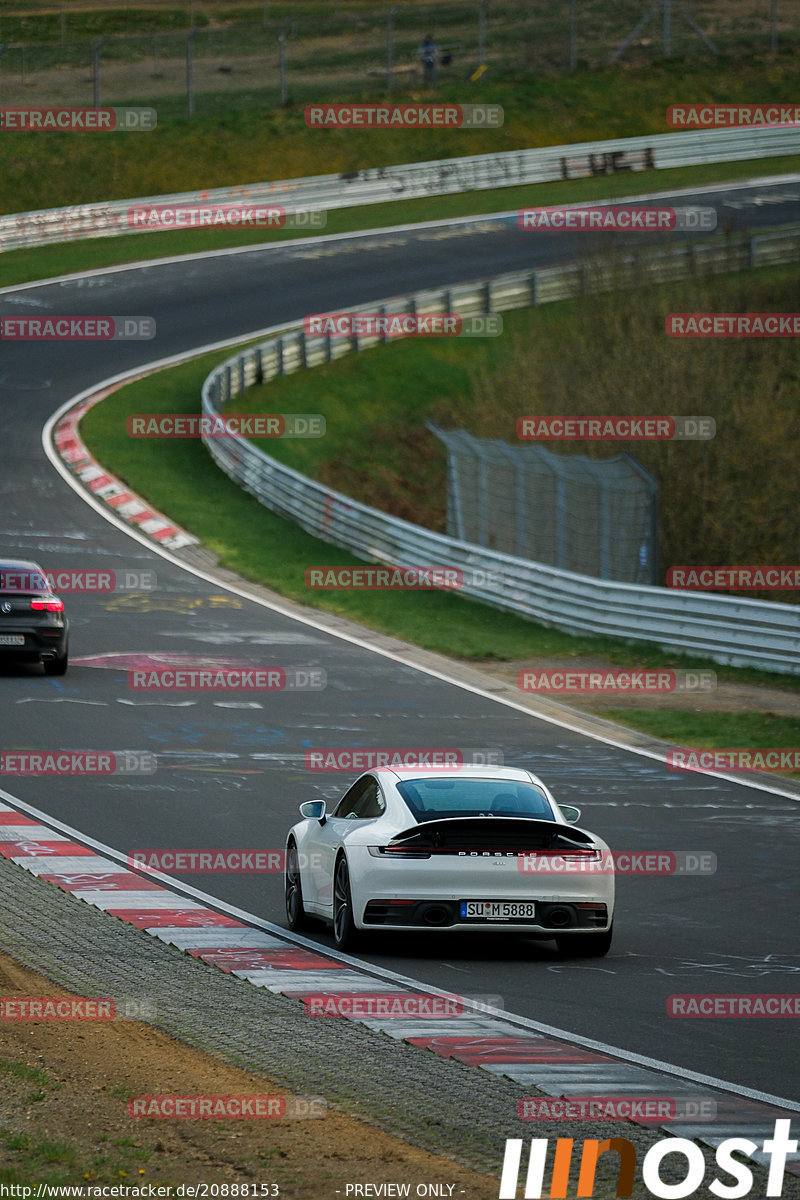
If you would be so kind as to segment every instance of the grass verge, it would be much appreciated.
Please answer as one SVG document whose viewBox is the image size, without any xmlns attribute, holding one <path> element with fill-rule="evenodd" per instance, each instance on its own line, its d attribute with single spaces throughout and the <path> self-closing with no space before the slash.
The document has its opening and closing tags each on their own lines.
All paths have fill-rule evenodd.
<svg viewBox="0 0 800 1200">
<path fill-rule="evenodd" d="M 739 746 L 751 748 L 792 748 L 800 745 L 800 720 L 767 712 L 727 713 L 722 726 L 716 714 L 674 711 L 644 712 L 622 708 L 606 709 L 603 715 L 626 725 L 631 724 L 635 718 L 637 728 L 681 746 L 696 748 L 727 748 Z"/>
<path fill-rule="evenodd" d="M 207 373 L 223 356 L 214 353 L 120 389 L 90 411 L 82 422 L 82 433 L 93 454 L 145 498 L 199 538 L 219 559 L 224 567 L 306 605 L 351 619 L 372 629 L 398 637 L 429 650 L 465 660 L 507 662 L 594 657 L 615 665 L 635 667 L 672 666 L 696 669 L 714 667 L 720 680 L 800 692 L 800 678 L 710 664 L 708 660 L 670 653 L 651 645 L 587 636 L 575 636 L 530 622 L 459 596 L 436 592 L 309 592 L 304 585 L 304 570 L 313 565 L 358 565 L 359 559 L 311 536 L 272 513 L 237 487 L 215 466 L 199 440 L 131 440 L 124 431 L 127 417 L 135 413 L 197 413 L 200 388 Z M 789 736 L 789 725 L 766 735 L 761 712 L 740 714 L 734 727 L 729 712 L 705 713 L 700 744 L 759 745 L 758 737 Z M 623 717 L 603 714 L 661 738 L 687 740 L 673 712 L 624 711 Z M 697 722 L 697 714 L 686 713 L 687 722 Z"/>
<path fill-rule="evenodd" d="M 795 751 L 800 744 L 800 719 L 777 715 L 770 712 L 712 713 L 669 711 L 660 710 L 651 712 L 621 708 L 610 708 L 603 711 L 603 717 L 626 726 L 631 726 L 682 748 L 701 749 L 722 749 L 743 748 L 750 751 L 780 748 Z M 782 777 L 792 781 L 800 780 L 800 773 L 796 771 L 775 771 L 779 781 Z"/>
<path fill-rule="evenodd" d="M 392 102 L 424 101 L 501 104 L 505 123 L 498 129 L 311 129 L 304 122 L 304 104 L 332 100 L 372 101 L 383 98 L 356 87 L 352 96 L 343 94 L 341 81 L 307 85 L 307 95 L 292 94 L 288 107 L 276 108 L 272 91 L 266 88 L 197 96 L 197 115 L 188 119 L 184 96 L 115 97 L 114 103 L 147 104 L 158 109 L 158 128 L 144 133 L 10 132 L 0 140 L 0 211 L 8 212 L 219 187 L 334 172 L 350 172 L 386 165 L 612 138 L 667 133 L 666 108 L 684 98 L 693 102 L 752 102 L 753 97 L 768 97 L 771 103 L 795 103 L 800 74 L 797 58 L 789 51 L 775 56 L 663 61 L 647 65 L 577 71 L 571 74 L 545 75 L 519 70 L 502 79 L 490 72 L 476 85 L 463 80 L 440 85 L 433 96 L 421 89 L 396 87 Z"/>
</svg>

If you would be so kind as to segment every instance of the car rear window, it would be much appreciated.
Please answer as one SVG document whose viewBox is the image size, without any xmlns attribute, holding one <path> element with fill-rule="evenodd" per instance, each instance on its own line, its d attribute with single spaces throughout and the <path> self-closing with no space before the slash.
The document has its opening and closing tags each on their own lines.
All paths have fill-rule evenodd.
<svg viewBox="0 0 800 1200">
<path fill-rule="evenodd" d="M 49 592 L 50 588 L 44 575 L 40 570 L 18 566 L 13 567 L 0 565 L 0 592 L 10 593 L 15 592 Z"/>
<path fill-rule="evenodd" d="M 421 778 L 401 781 L 397 785 L 399 793 L 416 819 L 422 821 L 462 817 L 498 816 L 530 818 L 552 821 L 556 819 L 549 801 L 542 790 L 531 783 L 498 779 L 461 779 Z"/>
</svg>

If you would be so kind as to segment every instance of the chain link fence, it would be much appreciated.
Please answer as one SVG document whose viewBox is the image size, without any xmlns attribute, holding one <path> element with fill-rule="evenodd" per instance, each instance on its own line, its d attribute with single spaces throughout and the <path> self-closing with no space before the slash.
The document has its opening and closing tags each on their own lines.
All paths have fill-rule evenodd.
<svg viewBox="0 0 800 1200">
<path fill-rule="evenodd" d="M 444 431 L 430 422 L 427 426 L 447 449 L 447 536 L 496 551 L 592 577 L 638 584 L 657 585 L 658 485 L 654 477 L 628 452 L 603 460 L 555 453 L 541 446 L 514 446 L 498 440 L 478 438 L 463 430 Z"/>
<path fill-rule="evenodd" d="M 442 0 L 428 7 L 387 6 L 349 15 L 341 9 L 302 9 L 279 20 L 265 3 L 261 21 L 77 38 L 71 36 L 74 14 L 66 13 L 56 41 L 56 27 L 43 26 L 54 41 L 14 41 L 6 32 L 32 29 L 0 14 L 0 102 L 6 105 L 47 104 L 79 105 L 174 98 L 190 113 L 245 104 L 268 108 L 311 100 L 383 97 L 392 91 L 419 87 L 426 96 L 435 92 L 435 85 L 424 85 L 420 45 L 430 33 L 437 47 L 436 85 L 464 82 L 486 67 L 488 79 L 546 74 L 625 63 L 646 63 L 659 58 L 800 50 L 800 8 L 795 0 L 614 0 L 507 0 Z"/>
</svg>

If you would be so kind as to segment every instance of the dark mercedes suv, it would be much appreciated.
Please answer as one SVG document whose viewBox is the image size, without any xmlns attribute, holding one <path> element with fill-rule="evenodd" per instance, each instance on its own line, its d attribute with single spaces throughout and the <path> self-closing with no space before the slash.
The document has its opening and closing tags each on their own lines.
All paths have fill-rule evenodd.
<svg viewBox="0 0 800 1200">
<path fill-rule="evenodd" d="M 64 603 L 52 590 L 45 573 L 39 565 L 33 562 L 0 558 L 0 661 L 41 662 L 47 675 L 61 676 L 66 673 L 68 666 L 69 623 L 64 611 Z"/>
</svg>

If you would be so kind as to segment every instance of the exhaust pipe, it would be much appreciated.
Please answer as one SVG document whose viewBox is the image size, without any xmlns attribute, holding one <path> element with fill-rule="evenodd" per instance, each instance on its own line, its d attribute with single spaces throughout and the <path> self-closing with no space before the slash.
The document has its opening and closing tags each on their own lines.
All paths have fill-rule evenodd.
<svg viewBox="0 0 800 1200">
<path fill-rule="evenodd" d="M 548 914 L 547 920 L 550 927 L 561 929 L 569 927 L 573 924 L 573 914 L 571 910 L 562 906 L 552 908 Z"/>
<path fill-rule="evenodd" d="M 447 923 L 449 916 L 448 911 L 443 907 L 439 905 L 431 905 L 424 910 L 423 917 L 424 922 L 428 925 L 435 926 L 440 926 Z"/>
</svg>

